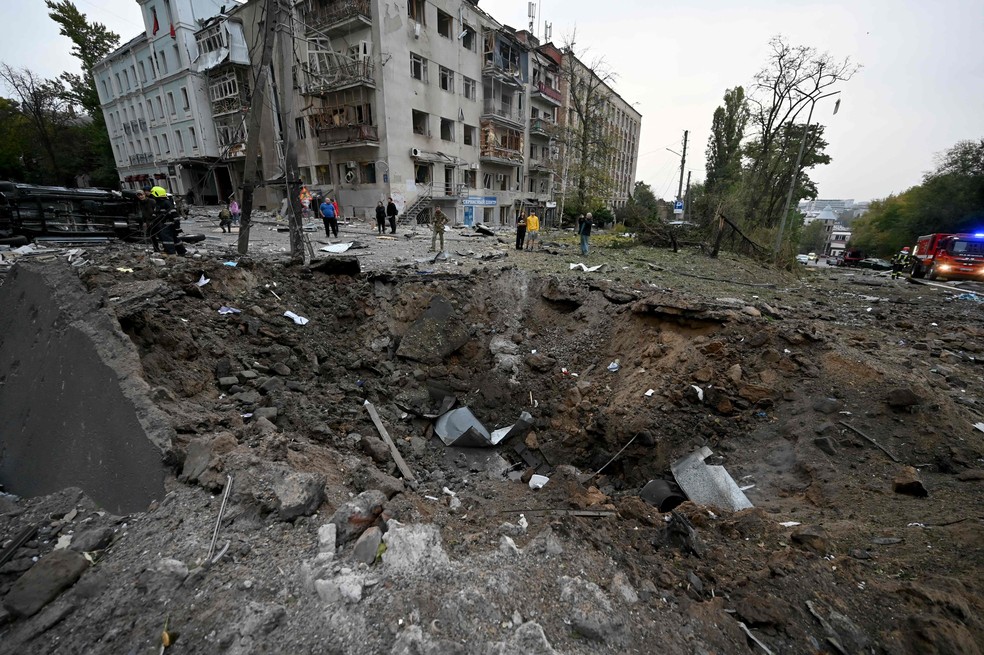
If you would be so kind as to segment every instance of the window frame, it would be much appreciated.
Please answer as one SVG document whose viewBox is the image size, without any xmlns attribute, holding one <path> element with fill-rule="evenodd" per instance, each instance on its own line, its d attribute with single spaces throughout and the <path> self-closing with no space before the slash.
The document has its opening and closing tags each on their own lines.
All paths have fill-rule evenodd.
<svg viewBox="0 0 984 655">
<path fill-rule="evenodd" d="M 439 65 L 439 85 L 441 89 L 449 93 L 455 93 L 455 71 L 449 68 Z"/>
<path fill-rule="evenodd" d="M 411 78 L 415 79 L 425 84 L 428 84 L 428 59 L 414 52 L 410 52 L 410 72 Z M 419 76 L 415 73 L 419 72 Z"/>
</svg>

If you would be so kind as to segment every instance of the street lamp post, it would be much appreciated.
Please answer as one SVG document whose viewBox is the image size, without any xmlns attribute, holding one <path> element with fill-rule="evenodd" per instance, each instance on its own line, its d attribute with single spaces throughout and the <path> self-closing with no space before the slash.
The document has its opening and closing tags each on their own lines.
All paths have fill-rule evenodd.
<svg viewBox="0 0 984 655">
<path fill-rule="evenodd" d="M 782 212 L 779 231 L 776 240 L 775 247 L 775 251 L 777 258 L 780 251 L 782 241 L 789 208 L 794 190 L 799 177 L 800 167 L 804 153 L 806 142 L 808 138 L 812 119 L 812 115 L 816 102 L 827 97 L 839 94 L 840 90 L 811 99 L 811 107 L 808 115 L 808 119 L 801 142 L 792 177 Z M 839 99 L 834 110 L 834 115 L 838 111 L 840 103 Z"/>
</svg>

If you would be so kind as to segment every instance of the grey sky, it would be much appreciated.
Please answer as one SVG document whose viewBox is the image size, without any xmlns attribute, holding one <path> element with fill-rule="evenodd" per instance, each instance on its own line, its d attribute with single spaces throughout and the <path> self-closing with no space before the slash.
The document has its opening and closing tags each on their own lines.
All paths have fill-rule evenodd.
<svg viewBox="0 0 984 655">
<path fill-rule="evenodd" d="M 679 150 L 683 129 L 690 129 L 689 167 L 698 181 L 703 177 L 704 155 L 712 113 L 727 88 L 748 83 L 767 58 L 769 37 L 782 33 L 793 43 L 813 46 L 838 58 L 849 56 L 865 68 L 843 87 L 843 103 L 837 116 L 831 116 L 832 101 L 819 102 L 814 116 L 826 125 L 832 164 L 812 172 L 823 197 L 877 198 L 909 188 L 933 165 L 933 155 L 959 140 L 984 138 L 984 52 L 980 47 L 984 5 L 980 0 L 940 0 L 930 3 L 907 0 L 744 0 L 692 0 L 672 3 L 665 0 L 542 0 L 542 20 L 553 22 L 553 41 L 560 44 L 577 28 L 577 48 L 589 48 L 588 59 L 602 54 L 618 76 L 616 89 L 643 113 L 638 179 L 651 183 L 658 196 L 674 196 L 679 160 L 663 148 Z M 26 66 L 47 77 L 78 68 L 68 41 L 59 35 L 41 0 L 6 2 L 0 32 L 0 60 L 15 66 Z M 80 10 L 118 32 L 125 42 L 142 30 L 137 2 L 130 0 L 75 0 Z M 481 0 L 480 6 L 502 22 L 518 28 L 527 26 L 527 0 Z"/>
</svg>

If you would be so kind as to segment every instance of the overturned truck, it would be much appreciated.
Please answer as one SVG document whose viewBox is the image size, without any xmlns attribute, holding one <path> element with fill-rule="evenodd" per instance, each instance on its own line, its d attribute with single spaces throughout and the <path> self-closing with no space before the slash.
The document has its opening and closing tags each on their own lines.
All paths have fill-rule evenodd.
<svg viewBox="0 0 984 655">
<path fill-rule="evenodd" d="M 77 189 L 34 185 L 0 181 L 0 239 L 13 240 L 78 240 L 102 238 L 136 239 L 142 234 L 139 212 L 135 192 L 129 191 L 120 192 L 102 189 Z"/>
</svg>

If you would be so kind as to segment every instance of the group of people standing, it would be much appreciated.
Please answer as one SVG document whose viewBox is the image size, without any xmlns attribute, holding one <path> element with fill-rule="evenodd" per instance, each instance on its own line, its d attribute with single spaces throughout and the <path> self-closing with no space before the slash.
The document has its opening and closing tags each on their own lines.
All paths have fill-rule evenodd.
<svg viewBox="0 0 984 655">
<path fill-rule="evenodd" d="M 520 215 L 516 224 L 517 229 L 516 236 L 516 249 L 532 251 L 540 241 L 540 221 L 535 212 L 531 211 L 525 216 Z M 589 240 L 593 224 L 593 218 L 591 212 L 584 215 L 578 215 L 576 232 L 580 238 L 580 246 L 582 255 L 587 255 L 589 250 Z"/>
<path fill-rule="evenodd" d="M 383 201 L 379 201 L 375 210 L 375 215 L 378 233 L 381 234 L 386 234 L 386 224 L 388 219 L 392 235 L 396 233 L 396 220 L 398 213 L 397 208 L 392 198 L 390 197 L 387 204 L 384 209 Z"/>
</svg>

